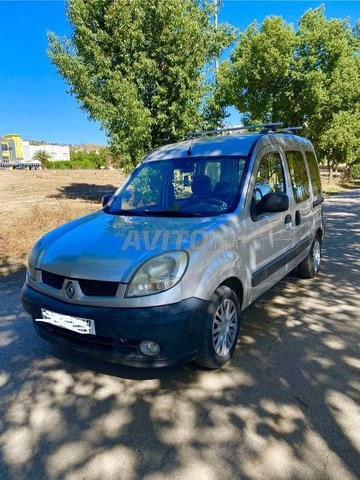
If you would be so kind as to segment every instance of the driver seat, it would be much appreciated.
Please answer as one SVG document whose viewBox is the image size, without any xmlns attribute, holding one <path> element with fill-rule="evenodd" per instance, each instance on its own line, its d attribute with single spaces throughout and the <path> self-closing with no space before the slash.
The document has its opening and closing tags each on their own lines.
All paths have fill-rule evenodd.
<svg viewBox="0 0 360 480">
<path fill-rule="evenodd" d="M 206 175 L 200 175 L 193 177 L 191 188 L 193 195 L 193 197 L 204 198 L 208 197 L 210 196 L 212 192 L 211 183 L 210 177 Z"/>
</svg>

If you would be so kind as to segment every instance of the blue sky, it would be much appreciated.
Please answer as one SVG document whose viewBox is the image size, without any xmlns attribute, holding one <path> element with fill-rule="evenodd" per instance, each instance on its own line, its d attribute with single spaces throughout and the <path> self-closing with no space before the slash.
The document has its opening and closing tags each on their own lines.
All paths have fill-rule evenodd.
<svg viewBox="0 0 360 480">
<path fill-rule="evenodd" d="M 53 142 L 78 144 L 83 143 L 106 143 L 106 137 L 97 123 L 89 121 L 85 113 L 81 111 L 75 99 L 66 93 L 67 86 L 50 63 L 46 53 L 47 44 L 46 31 L 53 31 L 61 35 L 71 33 L 64 11 L 65 3 L 61 1 L 0 1 L 1 34 L 0 47 L 1 68 L 0 73 L 0 95 L 1 101 L 0 134 L 10 133 L 20 133 L 24 138 L 28 138 Z M 296 24 L 299 17 L 308 9 L 325 3 L 327 17 L 350 17 L 353 24 L 360 15 L 360 1 L 327 1 L 323 2 L 291 0 L 275 1 L 247 1 L 225 0 L 221 9 L 219 20 L 229 22 L 243 30 L 256 18 L 260 23 L 267 15 L 281 15 L 286 21 Z M 233 110 L 230 122 L 238 123 L 239 115 Z"/>
</svg>

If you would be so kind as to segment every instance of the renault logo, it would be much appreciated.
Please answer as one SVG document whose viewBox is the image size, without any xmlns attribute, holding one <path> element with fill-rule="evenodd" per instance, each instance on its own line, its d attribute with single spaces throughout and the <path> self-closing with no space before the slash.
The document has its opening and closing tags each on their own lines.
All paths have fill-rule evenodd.
<svg viewBox="0 0 360 480">
<path fill-rule="evenodd" d="M 68 281 L 65 288 L 65 292 L 66 296 L 70 299 L 72 299 L 75 293 L 75 290 L 74 285 L 72 281 Z"/>
</svg>

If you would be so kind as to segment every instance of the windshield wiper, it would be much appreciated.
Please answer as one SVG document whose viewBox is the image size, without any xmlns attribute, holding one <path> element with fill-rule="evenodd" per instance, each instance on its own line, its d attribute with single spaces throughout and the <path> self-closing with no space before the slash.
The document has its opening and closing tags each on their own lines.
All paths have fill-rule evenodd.
<svg viewBox="0 0 360 480">
<path fill-rule="evenodd" d="M 205 215 L 196 212 L 176 211 L 162 211 L 140 210 L 126 210 L 120 209 L 112 211 L 111 209 L 105 209 L 106 213 L 109 213 L 115 215 L 138 216 L 143 216 L 148 217 L 148 216 L 171 217 L 201 217 Z"/>
<path fill-rule="evenodd" d="M 104 211 L 107 213 L 109 213 L 115 215 L 135 216 L 148 216 L 148 212 L 144 211 L 128 210 L 124 210 L 120 209 L 112 211 L 111 209 L 108 209 Z"/>
</svg>

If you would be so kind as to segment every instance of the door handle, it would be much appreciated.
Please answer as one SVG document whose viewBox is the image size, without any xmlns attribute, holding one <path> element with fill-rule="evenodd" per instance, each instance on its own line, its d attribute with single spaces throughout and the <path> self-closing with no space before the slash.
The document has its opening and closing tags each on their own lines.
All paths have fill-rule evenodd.
<svg viewBox="0 0 360 480">
<path fill-rule="evenodd" d="M 295 213 L 295 222 L 296 226 L 299 226 L 300 225 L 302 220 L 300 210 L 297 210 Z"/>
<path fill-rule="evenodd" d="M 285 225 L 285 230 L 290 230 L 292 227 L 292 217 L 289 213 L 288 216 L 287 214 L 284 221 Z"/>
</svg>

